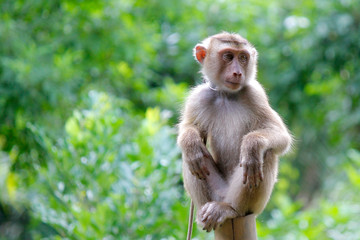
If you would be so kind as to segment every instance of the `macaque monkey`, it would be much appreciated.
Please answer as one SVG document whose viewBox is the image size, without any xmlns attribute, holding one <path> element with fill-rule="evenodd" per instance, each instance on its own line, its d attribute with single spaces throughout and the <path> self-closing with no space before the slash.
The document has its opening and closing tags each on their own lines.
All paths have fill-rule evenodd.
<svg viewBox="0 0 360 240">
<path fill-rule="evenodd" d="M 257 51 L 248 41 L 239 35 L 224 32 L 207 38 L 194 48 L 194 57 L 202 66 L 202 72 L 205 83 L 199 85 L 193 88 L 187 98 L 179 126 L 178 144 L 182 150 L 183 156 L 183 175 L 185 188 L 190 195 L 197 209 L 197 221 L 207 232 L 214 230 L 226 220 L 251 214 L 259 215 L 266 206 L 277 178 L 278 166 L 278 156 L 285 154 L 290 149 L 292 138 L 280 117 L 270 106 L 264 89 L 256 79 L 257 63 Z"/>
</svg>

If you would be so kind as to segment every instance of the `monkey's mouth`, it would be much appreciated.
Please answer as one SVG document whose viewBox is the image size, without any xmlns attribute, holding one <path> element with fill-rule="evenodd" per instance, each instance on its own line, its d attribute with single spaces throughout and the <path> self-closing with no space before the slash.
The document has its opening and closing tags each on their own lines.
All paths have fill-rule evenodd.
<svg viewBox="0 0 360 240">
<path fill-rule="evenodd" d="M 225 81 L 226 83 L 230 88 L 234 89 L 239 87 L 241 83 L 240 78 L 239 80 L 235 79 L 237 80 L 227 80 Z"/>
<path fill-rule="evenodd" d="M 236 85 L 240 84 L 240 80 L 236 81 L 238 80 L 234 81 L 228 81 L 230 80 L 226 81 L 227 83 L 231 84 Z"/>
</svg>

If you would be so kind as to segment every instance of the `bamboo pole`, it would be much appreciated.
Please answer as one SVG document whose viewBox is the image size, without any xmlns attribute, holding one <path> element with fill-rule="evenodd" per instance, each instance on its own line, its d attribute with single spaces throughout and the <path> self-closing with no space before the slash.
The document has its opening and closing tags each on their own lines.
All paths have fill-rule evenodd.
<svg viewBox="0 0 360 240">
<path fill-rule="evenodd" d="M 215 233 L 215 240 L 257 240 L 256 225 L 255 215 L 253 214 L 245 217 L 241 217 L 225 221 L 221 227 L 215 230 L 214 235 Z"/>
</svg>

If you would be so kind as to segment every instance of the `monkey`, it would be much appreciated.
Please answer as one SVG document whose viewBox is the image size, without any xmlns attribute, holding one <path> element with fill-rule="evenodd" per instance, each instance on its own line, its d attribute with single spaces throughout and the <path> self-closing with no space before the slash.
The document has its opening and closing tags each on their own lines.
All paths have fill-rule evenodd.
<svg viewBox="0 0 360 240">
<path fill-rule="evenodd" d="M 238 34 L 223 32 L 207 38 L 195 46 L 193 52 L 195 59 L 201 66 L 201 71 L 204 82 L 192 88 L 185 101 L 178 126 L 177 144 L 181 148 L 184 186 L 197 208 L 196 222 L 207 232 L 217 229 L 225 220 L 252 214 L 259 215 L 265 207 L 270 197 L 277 178 L 279 156 L 283 155 L 290 150 L 292 142 L 292 136 L 279 115 L 271 107 L 265 91 L 261 84 L 256 80 L 258 52 L 250 42 Z"/>
</svg>

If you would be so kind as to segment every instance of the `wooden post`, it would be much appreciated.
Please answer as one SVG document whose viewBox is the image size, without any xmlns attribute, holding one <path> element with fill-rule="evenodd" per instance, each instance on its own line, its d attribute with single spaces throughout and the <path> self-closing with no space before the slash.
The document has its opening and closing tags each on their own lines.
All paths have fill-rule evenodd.
<svg viewBox="0 0 360 240">
<path fill-rule="evenodd" d="M 221 227 L 215 230 L 214 235 L 215 233 L 215 240 L 257 240 L 256 225 L 255 215 L 253 214 L 245 217 L 241 217 L 225 221 Z"/>
</svg>

